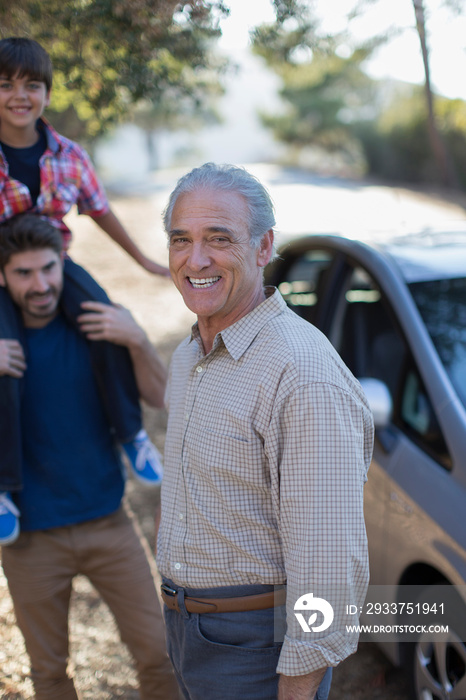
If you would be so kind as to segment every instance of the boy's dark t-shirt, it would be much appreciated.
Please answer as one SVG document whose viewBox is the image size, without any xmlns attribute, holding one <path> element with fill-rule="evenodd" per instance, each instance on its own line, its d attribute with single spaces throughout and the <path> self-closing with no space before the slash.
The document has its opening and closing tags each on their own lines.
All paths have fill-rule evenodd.
<svg viewBox="0 0 466 700">
<path fill-rule="evenodd" d="M 47 148 L 47 142 L 46 135 L 43 129 L 39 129 L 39 139 L 33 146 L 25 148 L 18 148 L 12 147 L 0 141 L 0 145 L 8 164 L 10 177 L 21 182 L 27 186 L 30 192 L 33 206 L 35 204 L 40 193 L 41 181 L 39 160 Z"/>
</svg>

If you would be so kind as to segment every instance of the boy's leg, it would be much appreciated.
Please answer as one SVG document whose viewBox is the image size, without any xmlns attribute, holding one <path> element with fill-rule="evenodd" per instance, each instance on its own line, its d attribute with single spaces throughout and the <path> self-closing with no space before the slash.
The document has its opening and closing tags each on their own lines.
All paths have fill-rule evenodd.
<svg viewBox="0 0 466 700">
<path fill-rule="evenodd" d="M 137 386 L 130 355 L 127 349 L 110 342 L 93 341 L 89 343 L 93 368 L 106 414 L 110 424 L 114 430 L 116 440 L 121 443 L 136 479 L 149 486 L 155 486 L 160 483 L 163 470 L 160 455 L 142 428 L 142 417 Z M 82 301 L 92 300 L 110 304 L 110 300 L 105 292 L 84 269 L 69 259 L 65 259 L 65 280 L 61 303 L 63 312 L 73 325 L 79 329 L 76 319 L 82 310 L 80 305 Z"/>
<path fill-rule="evenodd" d="M 20 490 L 22 485 L 21 472 L 22 455 L 21 448 L 20 413 L 20 394 L 21 380 L 5 375 L 0 377 L 0 443 L 2 447 L 0 459 L 0 492 Z M 22 335 L 20 319 L 15 306 L 5 289 L 0 286 L 0 339 L 13 339 L 21 341 Z"/>
<path fill-rule="evenodd" d="M 31 676 L 33 681 L 36 700 L 78 700 L 79 696 L 74 687 L 73 681 L 67 673 L 68 659 L 68 614 L 74 565 L 68 542 L 70 536 L 67 528 L 60 528 L 55 531 L 31 533 L 22 533 L 16 543 L 2 550 L 3 566 L 14 605 L 17 623 L 23 635 L 31 663 Z"/>
<path fill-rule="evenodd" d="M 142 428 L 142 419 L 137 386 L 129 353 L 126 348 L 104 341 L 90 342 L 91 358 L 103 403 L 109 420 L 116 433 L 116 439 L 122 443 L 132 440 Z M 70 322 L 77 328 L 76 317 L 82 313 L 81 302 L 91 300 L 107 303 L 111 303 L 106 293 L 84 269 L 68 258 L 65 261 L 65 278 L 61 304 L 63 311 Z"/>
<path fill-rule="evenodd" d="M 128 647 L 135 661 L 139 679 L 141 700 L 178 700 L 178 688 L 166 649 L 164 625 L 154 579 L 153 562 L 149 563 L 151 555 L 136 531 L 136 527 L 122 508 L 114 515 L 102 520 L 93 527 L 89 524 L 88 540 L 85 550 L 87 554 L 82 571 L 90 580 L 110 608 L 116 620 L 122 640 Z"/>
</svg>

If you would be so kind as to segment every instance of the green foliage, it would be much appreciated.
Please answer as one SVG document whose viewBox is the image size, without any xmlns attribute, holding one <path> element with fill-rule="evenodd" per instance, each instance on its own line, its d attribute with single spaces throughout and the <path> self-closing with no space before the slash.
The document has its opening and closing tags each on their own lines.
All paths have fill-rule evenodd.
<svg viewBox="0 0 466 700">
<path fill-rule="evenodd" d="M 354 125 L 354 134 L 360 141 L 363 147 L 370 174 L 390 180 L 417 183 L 425 182 L 436 183 L 440 181 L 437 164 L 430 148 L 427 113 L 421 88 L 414 88 L 405 94 L 395 94 L 388 106 L 380 115 L 378 119 L 370 122 L 363 122 Z M 437 96 L 436 101 L 440 134 L 450 153 L 453 167 L 462 189 L 466 189 L 466 102 L 459 100 L 452 100 Z"/>
<path fill-rule="evenodd" d="M 365 51 L 355 51 L 346 59 L 330 49 L 327 39 L 325 50 L 317 49 L 313 52 L 312 60 L 294 64 L 287 62 L 275 67 L 281 76 L 283 84 L 280 94 L 287 106 L 285 112 L 280 115 L 263 113 L 262 117 L 263 123 L 272 130 L 278 140 L 294 146 L 313 146 L 323 148 L 330 152 L 341 151 L 354 152 L 354 140 L 351 128 L 351 123 L 363 117 L 374 98 L 373 82 L 362 71 L 361 64 L 366 58 Z"/>
<path fill-rule="evenodd" d="M 363 45 L 354 47 L 346 34 L 330 36 L 321 31 L 320 25 L 309 4 L 289 1 L 277 10 L 277 22 L 257 27 L 253 34 L 253 48 L 281 78 L 283 87 L 280 91 L 285 106 L 282 114 L 262 113 L 263 124 L 272 130 L 276 139 L 290 145 L 293 151 L 311 147 L 317 152 L 339 154 L 345 163 L 358 163 L 357 168 L 359 172 L 361 148 L 351 126 L 355 122 L 373 114 L 375 110 L 371 106 L 375 99 L 374 83 L 364 73 L 363 64 L 382 40 L 375 39 Z"/>
<path fill-rule="evenodd" d="M 253 35 L 254 49 L 281 78 L 283 86 L 280 92 L 284 102 L 283 114 L 262 114 L 263 123 L 272 130 L 277 139 L 289 145 L 295 153 L 300 149 L 314 149 L 315 153 L 340 153 L 346 163 L 355 162 L 354 154 L 364 154 L 367 173 L 394 180 L 439 182 L 456 186 L 453 169 L 462 186 L 466 185 L 466 107 L 464 102 L 447 100 L 434 96 L 427 89 L 396 95 L 389 101 L 384 93 L 386 86 L 370 80 L 364 71 L 364 62 L 376 48 L 403 30 L 395 24 L 382 36 L 375 36 L 363 45 L 356 45 L 350 36 L 351 21 L 377 5 L 380 0 L 355 0 L 348 8 L 348 30 L 340 35 L 327 36 L 321 31 L 318 19 L 312 10 L 314 4 L 298 0 L 275 0 L 277 22 L 257 27 Z M 464 3 L 459 0 L 443 0 L 443 4 L 459 15 L 464 9 Z M 424 41 L 424 61 L 428 85 L 428 51 Z M 417 32 L 425 37 L 425 25 L 418 22 L 421 16 L 418 11 Z M 423 9 L 425 3 L 405 0 Z M 448 164 L 448 152 L 454 168 Z"/>
<path fill-rule="evenodd" d="M 219 36 L 218 20 L 227 10 L 221 1 L 192 0 L 180 3 L 175 0 L 16 0 L 0 7 L 0 21 L 3 36 L 29 36 L 39 41 L 50 53 L 55 69 L 54 84 L 50 114 L 65 114 L 82 124 L 88 137 L 93 138 L 106 131 L 111 124 L 128 115 L 134 106 L 144 101 L 153 103 L 185 101 L 196 107 L 204 95 L 218 88 L 218 78 L 223 66 L 214 60 L 210 50 L 212 41 Z"/>
</svg>

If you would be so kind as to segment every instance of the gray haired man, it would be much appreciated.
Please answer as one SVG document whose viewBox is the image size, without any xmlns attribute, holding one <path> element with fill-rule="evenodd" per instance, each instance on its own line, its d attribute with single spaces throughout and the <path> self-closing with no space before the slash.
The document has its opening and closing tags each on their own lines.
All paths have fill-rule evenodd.
<svg viewBox="0 0 466 700">
<path fill-rule="evenodd" d="M 358 635 L 347 635 L 337 607 L 332 624 L 324 632 L 307 635 L 293 611 L 298 600 L 314 596 L 361 606 L 369 580 L 362 493 L 372 449 L 373 431 L 371 414 L 360 387 L 324 335 L 290 311 L 277 290 L 263 288 L 263 270 L 273 255 L 275 221 L 271 199 L 259 181 L 242 168 L 207 164 L 182 177 L 171 196 L 165 213 L 171 275 L 187 306 L 198 316 L 191 334 L 174 353 L 166 397 L 169 415 L 165 454 L 166 473 L 162 491 L 162 518 L 158 541 L 158 565 L 165 579 L 162 587 L 170 657 L 185 697 L 194 700 L 327 699 L 332 668 L 356 649 Z M 286 634 L 278 636 L 281 621 Z"/>
</svg>

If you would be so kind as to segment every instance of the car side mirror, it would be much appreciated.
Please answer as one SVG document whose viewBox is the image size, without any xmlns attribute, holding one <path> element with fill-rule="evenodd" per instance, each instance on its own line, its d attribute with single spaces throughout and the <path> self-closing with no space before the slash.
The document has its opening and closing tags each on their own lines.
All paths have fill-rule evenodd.
<svg viewBox="0 0 466 700">
<path fill-rule="evenodd" d="M 393 403 L 391 395 L 387 386 L 384 382 L 374 378 L 361 378 L 359 381 L 366 396 L 373 415 L 374 423 L 375 427 L 379 429 L 385 428 L 389 425 L 392 415 L 393 407 Z"/>
</svg>

